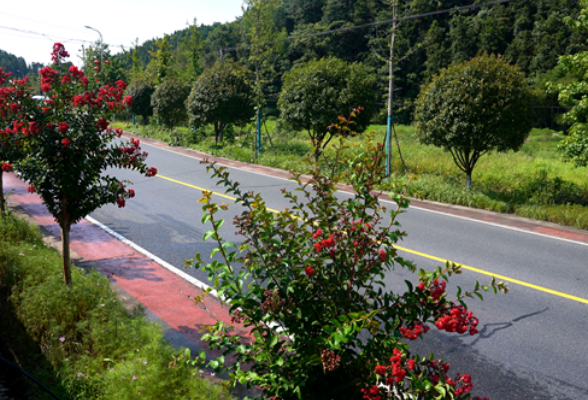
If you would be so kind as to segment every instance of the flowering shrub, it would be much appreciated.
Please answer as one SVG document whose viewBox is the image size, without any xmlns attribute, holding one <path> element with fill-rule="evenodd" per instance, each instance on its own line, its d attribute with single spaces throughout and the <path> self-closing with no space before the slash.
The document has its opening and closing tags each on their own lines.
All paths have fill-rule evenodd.
<svg viewBox="0 0 588 400">
<path fill-rule="evenodd" d="M 40 104 L 32 98 L 31 89 L 24 83 L 8 108 L 15 104 L 14 121 L 5 131 L 8 136 L 22 138 L 24 154 L 16 166 L 24 179 L 30 182 L 29 191 L 39 193 L 48 209 L 60 225 L 62 235 L 65 281 L 71 283 L 69 247 L 69 230 L 72 225 L 102 205 L 112 203 L 124 206 L 126 200 L 135 194 L 127 190 L 124 182 L 103 173 L 109 167 L 132 168 L 147 176 L 155 176 L 156 168 L 147 168 L 145 161 L 147 153 L 142 151 L 138 139 L 127 143 L 113 140 L 123 132 L 119 129 L 113 130 L 107 121 L 116 113 L 120 112 L 132 102 L 132 97 L 122 97 L 126 85 L 123 81 L 107 84 L 95 91 L 88 91 L 88 80 L 82 71 L 73 65 L 68 68 L 62 60 L 69 55 L 62 44 L 54 43 L 52 56 L 53 64 L 41 69 L 41 87 L 48 99 Z"/>
<path fill-rule="evenodd" d="M 238 183 L 231 180 L 224 168 L 209 162 L 208 168 L 246 210 L 233 221 L 244 240 L 239 247 L 223 241 L 219 229 L 223 222 L 215 215 L 229 206 L 214 204 L 211 192 L 205 192 L 200 200 L 204 213 L 203 222 L 210 222 L 214 228 L 203 236 L 212 239 L 219 245 L 211 253 L 212 262 L 204 262 L 199 254 L 187 263 L 205 269 L 221 298 L 228 302 L 234 323 L 242 324 L 253 339 L 242 336 L 232 327 L 218 321 L 203 337 L 211 348 L 223 351 L 223 356 L 209 362 L 210 367 L 229 370 L 232 381 L 259 387 L 267 399 L 438 399 L 442 398 L 469 399 L 472 383 L 469 375 L 449 375 L 449 365 L 438 360 L 411 355 L 407 341 L 422 337 L 432 325 L 449 332 L 475 334 L 478 321 L 467 308 L 463 300 L 490 289 L 506 291 L 506 286 L 493 280 L 489 286 L 476 285 L 472 291 L 464 292 L 460 289 L 455 300 L 447 299 L 446 287 L 449 277 L 461 271 L 456 264 L 448 264 L 431 272 L 417 269 L 415 265 L 399 256 L 393 244 L 405 236 L 396 219 L 410 204 L 403 193 L 392 196 L 397 208 L 389 212 L 379 202 L 373 189 L 381 174 L 382 147 L 373 145 L 368 136 L 365 157 L 351 161 L 343 160 L 345 144 L 341 138 L 329 173 L 325 173 L 313 162 L 310 172 L 311 178 L 306 183 L 298 173 L 293 179 L 299 185 L 295 192 L 282 191 L 292 207 L 279 213 L 270 213 L 260 195 L 241 191 Z M 382 279 L 397 266 L 418 273 L 418 285 L 406 280 L 407 291 L 396 293 L 386 288 Z M 344 181 L 353 184 L 353 197 L 343 200 L 336 196 L 337 184 Z M 340 162 L 350 162 L 352 173 L 336 174 Z M 342 118 L 332 129 L 347 129 L 350 122 Z"/>
<path fill-rule="evenodd" d="M 0 171 L 0 215 L 4 216 L 6 209 L 2 181 L 2 173 L 11 171 L 15 162 L 22 157 L 22 138 L 18 135 L 11 135 L 11 126 L 16 115 L 20 112 L 21 108 L 19 101 L 24 95 L 24 87 L 27 85 L 28 77 L 21 80 L 11 80 L 12 73 L 6 72 L 0 67 L 0 161 L 2 164 Z"/>
</svg>

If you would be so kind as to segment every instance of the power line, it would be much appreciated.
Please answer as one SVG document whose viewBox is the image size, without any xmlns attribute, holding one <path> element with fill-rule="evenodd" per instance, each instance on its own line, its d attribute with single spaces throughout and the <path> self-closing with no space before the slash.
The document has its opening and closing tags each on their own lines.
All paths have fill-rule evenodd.
<svg viewBox="0 0 588 400">
<path fill-rule="evenodd" d="M 91 43 L 95 43 L 95 41 L 87 40 L 72 38 L 64 38 L 66 37 L 52 35 L 50 36 L 46 34 L 32 31 L 15 28 L 12 27 L 0 26 L 0 29 L 4 29 L 18 32 L 28 34 L 41 36 L 49 40 L 56 41 L 52 38 L 57 38 L 64 42 L 72 42 Z M 103 43 L 111 47 L 119 46 L 121 45 L 114 45 Z"/>
<path fill-rule="evenodd" d="M 471 9 L 480 8 L 502 3 L 509 2 L 513 0 L 497 0 L 495 1 L 478 4 L 474 4 L 436 11 L 399 18 L 395 19 L 380 21 L 342 28 L 316 33 L 297 36 L 274 40 L 262 43 L 263 44 L 271 44 L 293 40 L 329 35 L 335 33 L 350 31 L 370 27 L 384 25 L 392 23 L 415 19 L 448 13 L 456 11 Z M 223 50 L 237 50 L 246 49 L 252 47 L 251 45 L 242 45 L 226 48 L 220 48 Z"/>
<path fill-rule="evenodd" d="M 0 11 L 0 15 L 1 14 L 28 21 L 38 23 L 36 24 L 41 24 L 61 29 L 66 30 L 72 31 L 77 33 L 88 32 L 83 29 L 78 29 L 67 27 L 57 25 L 28 18 Z M 125 39 L 108 35 L 105 35 L 111 38 L 122 40 L 127 40 Z"/>
</svg>

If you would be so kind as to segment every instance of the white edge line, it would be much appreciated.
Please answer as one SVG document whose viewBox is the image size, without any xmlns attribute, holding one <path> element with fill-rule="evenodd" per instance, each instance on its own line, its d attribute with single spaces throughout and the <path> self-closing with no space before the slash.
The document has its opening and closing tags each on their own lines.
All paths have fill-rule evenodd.
<svg viewBox="0 0 588 400">
<path fill-rule="evenodd" d="M 514 227 L 471 218 L 434 210 L 412 205 L 410 205 L 409 209 L 411 208 L 446 216 L 487 225 L 533 235 L 539 236 L 544 238 L 557 240 L 577 245 L 588 246 L 588 243 L 573 240 L 550 235 Z M 198 158 L 199 156 L 195 155 L 193 156 L 180 153 L 171 149 L 162 148 L 153 144 L 143 143 L 161 150 L 171 152 L 175 154 L 191 158 Z M 273 178 L 276 179 L 286 181 L 290 181 L 290 179 L 274 176 L 270 174 L 265 174 L 260 172 L 245 170 L 245 172 Z M 244 171 L 243 169 L 218 162 L 218 164 L 222 165 L 228 168 Z M 393 200 L 380 199 L 378 200 L 392 204 L 396 204 Z M 337 192 L 349 195 L 354 195 L 344 190 L 337 190 Z M 218 157 L 216 156 L 210 155 L 210 157 Z"/>
<path fill-rule="evenodd" d="M 224 296 L 219 297 L 218 292 L 205 283 L 180 270 L 152 253 L 131 241 L 95 219 L 88 215 L 84 218 L 89 222 L 95 225 L 109 234 L 152 260 L 171 272 L 177 275 L 183 279 L 205 291 L 211 289 L 208 293 L 220 300 L 226 302 Z M 276 330 L 278 332 L 284 332 L 283 328 L 271 320 L 268 324 L 269 327 L 279 326 Z"/>
<path fill-rule="evenodd" d="M 85 219 L 95 225 L 109 234 L 140 253 L 151 259 L 166 269 L 192 284 L 205 291 L 211 289 L 211 287 L 205 283 L 182 271 L 160 258 L 126 238 L 100 222 L 89 216 L 86 216 Z M 217 298 L 222 300 L 219 296 L 216 290 L 210 290 L 209 294 L 210 294 Z"/>
</svg>

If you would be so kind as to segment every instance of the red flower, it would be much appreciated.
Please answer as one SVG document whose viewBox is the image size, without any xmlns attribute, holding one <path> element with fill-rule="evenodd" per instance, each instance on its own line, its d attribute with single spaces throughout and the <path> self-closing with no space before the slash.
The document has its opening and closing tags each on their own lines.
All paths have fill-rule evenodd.
<svg viewBox="0 0 588 400">
<path fill-rule="evenodd" d="M 381 250 L 380 253 L 380 260 L 383 262 L 385 262 L 387 257 L 386 258 L 386 254 L 385 250 Z"/>
<path fill-rule="evenodd" d="M 147 171 L 146 176 L 148 177 L 152 177 L 156 175 L 157 173 L 157 168 L 153 167 L 150 167 Z"/>
<path fill-rule="evenodd" d="M 66 149 L 71 143 L 71 140 L 68 138 L 64 138 L 61 143 L 63 144 Z"/>
<path fill-rule="evenodd" d="M 117 203 L 119 208 L 123 208 L 125 205 L 125 200 L 122 198 L 117 198 Z"/>
<path fill-rule="evenodd" d="M 28 185 L 27 191 L 31 193 L 35 193 L 36 191 L 36 190 L 35 186 L 31 185 L 29 187 Z"/>
<path fill-rule="evenodd" d="M 2 171 L 9 172 L 13 168 L 12 164 L 5 162 L 4 162 L 1 167 Z"/>
<path fill-rule="evenodd" d="M 135 197 L 135 191 L 133 189 L 129 189 L 128 192 L 128 197 L 131 198 Z"/>
<path fill-rule="evenodd" d="M 317 239 L 318 237 L 322 235 L 322 233 L 323 233 L 321 229 L 319 229 L 312 235 L 313 239 Z"/>
<path fill-rule="evenodd" d="M 133 104 L 133 100 L 131 96 L 125 96 L 124 98 L 124 102 L 128 104 L 130 107 Z"/>
<path fill-rule="evenodd" d="M 29 130 L 32 135 L 39 133 L 41 130 L 41 129 L 36 121 L 32 121 L 34 122 L 30 122 L 29 126 Z"/>
<path fill-rule="evenodd" d="M 108 126 L 108 122 L 103 118 L 101 120 L 100 118 L 98 122 L 97 123 L 97 127 L 102 131 L 106 130 Z"/>
<path fill-rule="evenodd" d="M 323 249 L 322 248 L 321 244 L 317 242 L 317 243 L 314 244 L 315 249 L 318 253 L 319 252 Z"/>
<path fill-rule="evenodd" d="M 379 365 L 378 364 L 375 368 L 376 375 L 377 374 L 383 376 L 387 375 L 386 374 L 386 367 Z"/>
<path fill-rule="evenodd" d="M 313 276 L 315 272 L 314 271 L 312 267 L 311 266 L 307 266 L 305 269 L 305 271 L 306 275 L 310 277 L 311 276 Z"/>
<path fill-rule="evenodd" d="M 63 133 L 67 132 L 68 128 L 69 130 L 69 125 L 67 123 L 63 122 L 59 122 L 58 126 L 58 130 Z"/>
<path fill-rule="evenodd" d="M 408 365 L 409 366 L 407 366 L 410 371 L 412 371 L 413 370 L 415 365 L 415 361 L 412 359 L 411 359 L 407 361 Z"/>
</svg>

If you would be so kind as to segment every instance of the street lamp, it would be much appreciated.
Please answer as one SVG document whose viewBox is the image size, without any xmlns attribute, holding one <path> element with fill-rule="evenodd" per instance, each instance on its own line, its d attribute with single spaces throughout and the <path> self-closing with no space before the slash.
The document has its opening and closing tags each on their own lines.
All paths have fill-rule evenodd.
<svg viewBox="0 0 588 400">
<path fill-rule="evenodd" d="M 96 32 L 100 35 L 100 55 L 101 69 L 102 67 L 102 57 L 103 39 L 102 34 L 96 29 L 89 26 L 85 26 L 85 28 L 92 30 Z"/>
</svg>

